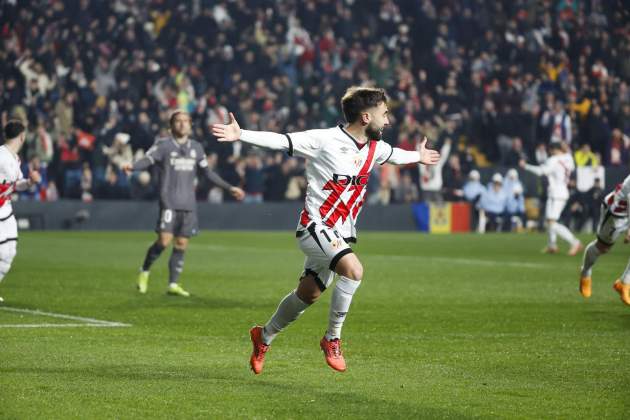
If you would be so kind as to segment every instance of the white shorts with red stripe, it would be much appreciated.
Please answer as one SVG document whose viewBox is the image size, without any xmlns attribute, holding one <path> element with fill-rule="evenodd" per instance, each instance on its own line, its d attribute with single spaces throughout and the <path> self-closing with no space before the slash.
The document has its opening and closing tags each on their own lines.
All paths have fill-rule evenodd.
<svg viewBox="0 0 630 420">
<path fill-rule="evenodd" d="M 304 272 L 305 275 L 313 275 L 322 291 L 329 287 L 334 279 L 335 274 L 334 270 L 338 262 L 343 256 L 353 252 L 349 245 L 341 236 L 337 230 L 324 225 L 317 224 L 313 222 L 307 228 L 298 230 L 296 234 L 299 247 L 305 255 Z"/>
<path fill-rule="evenodd" d="M 614 244 L 619 237 L 630 228 L 630 218 L 613 214 L 607 206 L 602 205 L 600 219 L 597 228 L 597 237 L 600 242 L 610 246 Z"/>
</svg>

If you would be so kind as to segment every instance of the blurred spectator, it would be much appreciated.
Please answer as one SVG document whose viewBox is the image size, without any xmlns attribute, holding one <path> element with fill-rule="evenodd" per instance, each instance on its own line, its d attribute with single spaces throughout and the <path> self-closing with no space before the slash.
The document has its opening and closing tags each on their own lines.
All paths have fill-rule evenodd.
<svg viewBox="0 0 630 420">
<path fill-rule="evenodd" d="M 453 154 L 448 158 L 448 162 L 443 171 L 443 185 L 444 197 L 446 201 L 460 201 L 464 199 L 463 187 L 466 177 L 461 168 L 459 155 Z"/>
<path fill-rule="evenodd" d="M 265 183 L 263 167 L 262 161 L 259 155 L 255 154 L 250 154 L 246 159 L 245 165 L 243 171 L 245 197 L 243 202 L 250 203 L 261 203 L 264 201 L 263 194 Z"/>
<path fill-rule="evenodd" d="M 504 228 L 505 231 L 521 230 L 525 225 L 525 205 L 522 186 L 519 184 L 515 184 L 511 190 L 511 192 L 507 192 L 506 211 L 506 218 L 505 216 L 506 225 Z"/>
<path fill-rule="evenodd" d="M 479 209 L 478 202 L 485 191 L 485 188 L 480 181 L 480 173 L 476 169 L 469 172 L 468 180 L 463 187 L 463 195 L 465 200 L 471 204 L 472 218 L 472 226 L 473 230 L 477 230 L 479 225 Z"/>
<path fill-rule="evenodd" d="M 511 167 L 518 167 L 519 162 L 523 159 L 527 160 L 527 155 L 524 150 L 522 140 L 520 137 L 513 137 L 510 150 L 506 154 L 503 163 L 504 166 Z"/>
<path fill-rule="evenodd" d="M 394 198 L 395 202 L 400 203 L 408 203 L 417 202 L 419 199 L 419 194 L 417 186 L 414 184 L 410 173 L 406 172 L 402 174 L 399 185 L 394 189 Z"/>
<path fill-rule="evenodd" d="M 576 167 L 590 166 L 594 167 L 598 167 L 600 164 L 600 160 L 596 154 L 592 152 L 590 145 L 588 143 L 584 143 L 575 151 L 574 156 Z"/>
<path fill-rule="evenodd" d="M 443 185 L 443 181 L 442 170 L 449 156 L 451 148 L 452 142 L 450 139 L 446 139 L 440 150 L 441 155 L 438 163 L 430 166 L 419 165 L 420 181 L 422 192 L 422 197 L 423 201 L 435 202 L 439 202 L 443 201 L 442 191 Z"/>
<path fill-rule="evenodd" d="M 504 223 L 504 218 L 506 210 L 507 196 L 503 188 L 503 178 L 501 174 L 495 173 L 492 178 L 492 182 L 483 193 L 479 201 L 480 219 L 479 228 L 480 232 L 484 232 L 488 230 L 493 231 L 500 231 Z"/>
</svg>

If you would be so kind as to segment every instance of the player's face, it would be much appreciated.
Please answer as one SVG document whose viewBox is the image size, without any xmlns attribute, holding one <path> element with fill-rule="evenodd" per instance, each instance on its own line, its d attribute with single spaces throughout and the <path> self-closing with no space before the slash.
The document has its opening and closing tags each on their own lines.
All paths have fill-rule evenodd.
<svg viewBox="0 0 630 420">
<path fill-rule="evenodd" d="M 370 116 L 370 121 L 366 127 L 365 131 L 366 135 L 369 139 L 380 140 L 382 137 L 382 133 L 385 127 L 389 126 L 388 108 L 385 102 L 381 102 L 375 107 L 368 109 L 367 112 Z"/>
<path fill-rule="evenodd" d="M 172 133 L 175 138 L 179 138 L 186 137 L 190 135 L 192 130 L 191 125 L 191 119 L 189 115 L 184 113 L 180 113 L 175 116 L 172 123 L 171 129 Z"/>
</svg>

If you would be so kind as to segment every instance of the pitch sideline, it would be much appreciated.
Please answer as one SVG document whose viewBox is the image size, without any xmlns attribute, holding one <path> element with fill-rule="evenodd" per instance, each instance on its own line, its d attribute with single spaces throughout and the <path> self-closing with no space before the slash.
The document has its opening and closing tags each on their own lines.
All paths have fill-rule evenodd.
<svg viewBox="0 0 630 420">
<path fill-rule="evenodd" d="M 75 321 L 79 321 L 82 323 L 52 324 L 47 323 L 37 324 L 0 324 L 0 328 L 44 328 L 83 327 L 103 327 L 107 328 L 126 327 L 130 327 L 133 325 L 124 323 L 110 321 L 100 320 L 92 318 L 61 314 L 28 309 L 7 307 L 0 306 L 0 310 L 8 312 L 25 313 L 33 315 L 64 319 Z"/>
</svg>

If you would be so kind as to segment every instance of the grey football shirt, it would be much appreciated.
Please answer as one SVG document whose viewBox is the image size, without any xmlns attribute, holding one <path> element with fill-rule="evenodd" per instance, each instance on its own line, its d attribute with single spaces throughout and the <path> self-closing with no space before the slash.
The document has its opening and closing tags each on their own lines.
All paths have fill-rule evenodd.
<svg viewBox="0 0 630 420">
<path fill-rule="evenodd" d="M 145 158 L 158 168 L 159 177 L 160 207 L 166 209 L 192 211 L 196 209 L 195 187 L 194 182 L 196 174 L 198 168 L 206 170 L 208 166 L 205 153 L 201 144 L 197 141 L 189 139 L 184 144 L 180 144 L 170 137 L 165 138 L 158 138 L 152 147 L 147 151 Z M 134 170 L 143 169 L 141 163 L 143 159 L 134 166 Z"/>
</svg>

